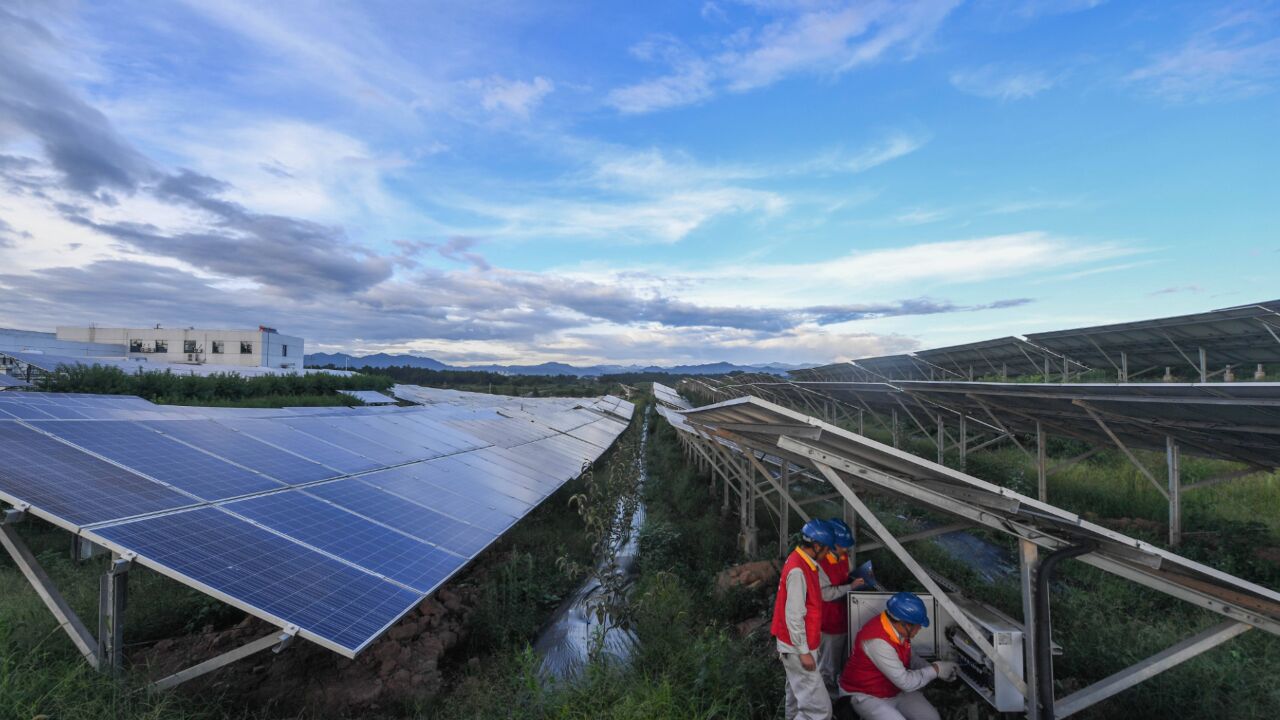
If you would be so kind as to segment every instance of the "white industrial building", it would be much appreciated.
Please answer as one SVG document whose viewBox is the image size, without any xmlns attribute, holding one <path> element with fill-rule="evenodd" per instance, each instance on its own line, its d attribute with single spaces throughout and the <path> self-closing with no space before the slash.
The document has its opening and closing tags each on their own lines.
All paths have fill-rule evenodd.
<svg viewBox="0 0 1280 720">
<path fill-rule="evenodd" d="M 58 326 L 56 330 L 56 340 L 64 342 L 115 346 L 124 351 L 119 355 L 134 360 L 180 364 L 207 364 L 299 370 L 303 367 L 304 338 L 280 334 L 275 329 L 261 326 L 254 330 L 222 330 L 187 328 L 119 328 Z"/>
</svg>

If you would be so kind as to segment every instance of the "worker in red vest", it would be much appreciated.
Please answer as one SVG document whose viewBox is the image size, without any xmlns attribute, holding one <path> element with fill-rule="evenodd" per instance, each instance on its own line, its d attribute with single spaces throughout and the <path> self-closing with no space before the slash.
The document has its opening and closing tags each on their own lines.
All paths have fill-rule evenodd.
<svg viewBox="0 0 1280 720">
<path fill-rule="evenodd" d="M 939 714 L 922 693 L 922 688 L 937 677 L 949 682 L 956 678 L 956 664 L 948 661 L 926 662 L 911 652 L 911 641 L 921 628 L 930 625 L 924 602 L 913 593 L 899 592 L 889 598 L 885 611 L 870 619 L 855 636 L 852 653 L 839 680 L 842 695 L 850 696 L 854 711 L 865 720 L 939 720 Z"/>
<path fill-rule="evenodd" d="M 786 676 L 785 714 L 786 720 L 830 720 L 832 711 L 831 701 L 819 671 L 822 612 L 823 607 L 817 559 L 830 550 L 834 543 L 832 530 L 825 521 L 813 519 L 807 522 L 801 530 L 802 542 L 790 554 L 782 567 L 771 627 Z"/>
<path fill-rule="evenodd" d="M 843 519 L 833 518 L 827 521 L 833 532 L 834 546 L 833 550 L 820 556 L 818 564 L 821 571 L 820 586 L 824 602 L 821 632 L 819 669 L 829 693 L 833 698 L 838 697 L 838 680 L 848 653 L 846 648 L 848 636 L 848 607 L 846 596 L 848 592 L 861 588 L 866 584 L 861 578 L 851 578 L 849 549 L 854 546 L 854 540 L 850 527 Z"/>
</svg>

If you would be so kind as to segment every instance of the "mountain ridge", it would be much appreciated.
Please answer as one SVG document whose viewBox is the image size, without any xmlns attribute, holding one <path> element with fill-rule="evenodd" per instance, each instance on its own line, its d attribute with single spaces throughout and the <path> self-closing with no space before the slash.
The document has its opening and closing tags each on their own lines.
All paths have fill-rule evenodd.
<svg viewBox="0 0 1280 720">
<path fill-rule="evenodd" d="M 770 363 L 755 365 L 741 365 L 725 362 L 668 366 L 606 364 L 586 366 L 577 366 L 556 362 L 549 362 L 531 365 L 511 365 L 491 364 L 472 366 L 453 366 L 428 357 L 406 354 L 402 355 L 383 353 L 360 356 L 343 353 L 312 353 L 305 356 L 304 364 L 308 366 L 322 366 L 331 364 L 338 368 L 358 368 L 367 366 L 377 368 L 404 366 L 436 370 L 492 372 L 511 375 L 563 375 L 594 376 L 625 373 L 658 372 L 676 375 L 717 375 L 737 371 L 782 374 L 788 370 L 812 366 L 805 364 Z"/>
</svg>

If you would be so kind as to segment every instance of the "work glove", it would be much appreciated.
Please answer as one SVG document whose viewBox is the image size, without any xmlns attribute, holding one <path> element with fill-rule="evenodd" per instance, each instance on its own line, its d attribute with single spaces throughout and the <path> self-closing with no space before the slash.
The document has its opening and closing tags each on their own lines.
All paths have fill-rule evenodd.
<svg viewBox="0 0 1280 720">
<path fill-rule="evenodd" d="M 957 675 L 957 663 L 949 661 L 935 661 L 938 677 L 944 681 L 950 682 L 956 679 Z"/>
</svg>

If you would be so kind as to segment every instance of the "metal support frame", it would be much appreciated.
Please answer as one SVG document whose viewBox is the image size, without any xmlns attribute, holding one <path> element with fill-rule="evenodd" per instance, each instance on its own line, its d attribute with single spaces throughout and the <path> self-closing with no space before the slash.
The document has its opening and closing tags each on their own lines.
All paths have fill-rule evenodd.
<svg viewBox="0 0 1280 720">
<path fill-rule="evenodd" d="M 779 541 L 779 558 L 785 558 L 790 550 L 790 531 L 789 527 L 790 515 L 790 509 L 787 504 L 790 497 L 791 463 L 784 461 L 778 489 Z"/>
<path fill-rule="evenodd" d="M 993 663 L 997 670 L 1007 677 L 1013 686 L 1025 696 L 1027 692 L 1026 683 L 1013 669 L 1003 657 L 999 655 L 980 629 L 950 598 L 945 591 L 923 567 L 905 549 L 853 491 L 834 468 L 818 461 L 815 466 L 843 496 L 875 535 L 879 537 L 887 549 L 894 554 L 947 611 L 961 629 L 969 635 L 970 639 Z"/>
<path fill-rule="evenodd" d="M 42 567 L 13 527 L 13 523 L 20 521 L 25 514 L 21 509 L 6 511 L 4 519 L 0 524 L 0 541 L 30 584 L 70 638 L 77 649 L 93 668 L 98 669 L 100 665 L 97 642 L 76 613 L 72 610 Z"/>
<path fill-rule="evenodd" d="M 132 566 L 132 554 L 124 555 L 113 553 L 107 571 L 100 578 L 98 651 L 100 660 L 100 669 L 118 673 L 123 669 L 124 653 L 124 614 L 127 606 L 128 584 L 128 573 Z"/>
<path fill-rule="evenodd" d="M 897 537 L 897 541 L 902 544 L 926 539 L 974 527 L 972 523 L 953 523 Z M 858 544 L 858 548 L 864 551 L 870 551 L 884 547 L 884 543 L 877 541 Z M 856 513 L 852 513 L 852 508 L 846 503 L 846 512 L 854 514 L 856 519 Z"/>
<path fill-rule="evenodd" d="M 1249 625 L 1229 620 L 1213 626 L 1157 654 L 1077 691 L 1055 703 L 1056 718 L 1065 718 L 1199 655 L 1251 629 Z"/>
<path fill-rule="evenodd" d="M 1172 436 L 1166 436 L 1166 449 L 1168 484 L 1168 490 L 1167 495 L 1169 511 L 1169 543 L 1172 548 L 1180 545 L 1182 532 L 1181 523 L 1181 489 L 1180 466 L 1180 453 L 1177 441 Z"/>
<path fill-rule="evenodd" d="M 1077 400 L 1072 402 L 1081 406 L 1128 459 L 1151 483 L 1162 495 L 1168 498 L 1168 493 L 1155 478 L 1153 474 L 1132 452 L 1119 438 L 1092 407 Z"/>
<path fill-rule="evenodd" d="M 959 464 L 962 471 L 966 469 L 967 465 L 968 443 L 967 420 L 967 415 L 962 411 L 959 417 Z"/>
<path fill-rule="evenodd" d="M 276 630 L 267 635 L 161 679 L 155 682 L 149 687 L 153 690 L 166 690 L 185 682 L 201 676 L 244 658 L 275 646 L 274 652 L 279 653 L 289 645 L 296 635 L 297 628 L 292 625 L 282 631 Z"/>
<path fill-rule="evenodd" d="M 1041 423 L 1037 420 L 1035 424 L 1036 440 L 1036 455 L 1038 498 L 1041 502 L 1047 502 L 1047 480 L 1048 476 L 1047 461 L 1047 439 Z"/>
<path fill-rule="evenodd" d="M 1027 691 L 1024 695 L 1027 720 L 1040 720 L 1039 684 L 1037 661 L 1037 645 L 1035 629 L 1039 621 L 1048 621 L 1037 617 L 1034 588 L 1040 562 L 1038 545 L 1019 537 L 1020 585 L 1022 598 L 1024 669 Z"/>
</svg>

